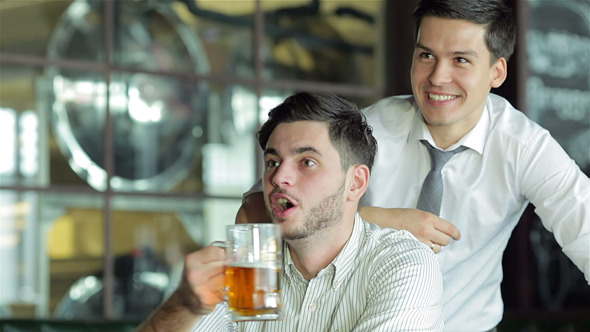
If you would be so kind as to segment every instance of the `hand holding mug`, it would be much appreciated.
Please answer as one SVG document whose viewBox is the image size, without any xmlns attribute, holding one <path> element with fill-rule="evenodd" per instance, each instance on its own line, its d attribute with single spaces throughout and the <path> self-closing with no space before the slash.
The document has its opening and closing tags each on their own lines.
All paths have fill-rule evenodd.
<svg viewBox="0 0 590 332">
<path fill-rule="evenodd" d="M 210 313 L 214 309 L 216 305 L 224 300 L 225 296 L 225 272 L 226 256 L 223 250 L 215 246 L 211 245 L 190 254 L 186 256 L 183 278 L 177 292 L 180 296 L 182 302 L 193 312 L 201 315 Z"/>
<path fill-rule="evenodd" d="M 280 282 L 280 276 L 282 272 L 282 244 L 279 224 L 240 224 L 227 227 L 227 242 L 215 242 L 214 245 L 224 247 L 226 252 L 225 285 L 229 310 L 228 319 L 235 321 L 250 320 L 275 320 L 280 318 L 281 301 Z"/>
</svg>

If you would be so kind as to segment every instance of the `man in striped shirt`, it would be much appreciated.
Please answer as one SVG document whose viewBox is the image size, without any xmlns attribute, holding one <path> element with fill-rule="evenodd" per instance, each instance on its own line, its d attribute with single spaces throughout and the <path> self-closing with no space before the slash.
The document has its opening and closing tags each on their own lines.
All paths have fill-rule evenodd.
<svg viewBox="0 0 590 332">
<path fill-rule="evenodd" d="M 258 132 L 259 143 L 264 152 L 265 170 L 262 181 L 265 205 L 273 222 L 280 224 L 284 243 L 284 270 L 281 276 L 283 307 L 281 319 L 276 321 L 233 322 L 226 319 L 227 306 L 222 297 L 224 252 L 218 247 L 208 246 L 187 256 L 183 280 L 172 296 L 140 327 L 139 331 L 307 331 L 441 331 L 443 327 L 442 314 L 442 277 L 438 263 L 432 250 L 408 232 L 381 228 L 363 221 L 357 213 L 359 202 L 367 187 L 377 146 L 371 129 L 356 106 L 336 96 L 321 94 L 299 93 L 288 98 L 269 113 L 269 119 Z"/>
</svg>

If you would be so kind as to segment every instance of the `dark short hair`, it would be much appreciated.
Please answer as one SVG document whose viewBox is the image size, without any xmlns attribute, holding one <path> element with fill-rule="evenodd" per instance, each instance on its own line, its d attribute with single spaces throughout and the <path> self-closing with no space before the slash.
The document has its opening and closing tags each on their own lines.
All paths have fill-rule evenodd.
<svg viewBox="0 0 590 332">
<path fill-rule="evenodd" d="M 516 39 L 516 26 L 511 9 L 505 4 L 503 0 L 421 0 L 413 14 L 415 22 L 415 40 L 417 40 L 417 35 L 423 18 L 427 16 L 431 16 L 454 19 L 462 19 L 477 24 L 484 25 L 486 30 L 485 36 L 485 40 L 487 47 L 491 54 L 491 59 L 492 63 L 502 57 L 508 61 L 514 50 Z"/>
<path fill-rule="evenodd" d="M 364 115 L 355 104 L 333 94 L 313 93 L 301 92 L 289 97 L 282 103 L 274 108 L 268 113 L 269 117 L 259 130 L 257 136 L 260 147 L 264 150 L 272 132 L 279 124 L 300 121 L 315 121 L 327 124 L 331 142 L 340 155 L 342 168 L 345 170 L 354 165 L 365 164 L 371 169 L 377 149 L 377 143 L 372 134 L 372 129 L 367 123 Z"/>
</svg>

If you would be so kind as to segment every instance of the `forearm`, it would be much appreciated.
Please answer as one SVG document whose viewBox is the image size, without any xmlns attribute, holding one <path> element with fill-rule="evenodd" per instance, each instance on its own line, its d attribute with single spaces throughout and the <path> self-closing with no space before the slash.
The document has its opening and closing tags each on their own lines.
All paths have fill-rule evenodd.
<svg viewBox="0 0 590 332">
<path fill-rule="evenodd" d="M 136 330 L 136 332 L 153 332 L 176 331 L 192 331 L 196 323 L 201 317 L 203 316 L 190 310 L 188 306 L 183 301 L 177 291 L 170 296 L 170 298 L 151 314 L 149 318 L 142 323 Z"/>
<path fill-rule="evenodd" d="M 372 223 L 376 224 L 384 228 L 404 229 L 400 218 L 392 218 L 394 211 L 399 209 L 389 209 L 377 207 L 369 206 L 362 206 L 359 212 L 363 220 Z"/>
<path fill-rule="evenodd" d="M 415 209 L 401 208 L 384 208 L 365 206 L 360 209 L 361 218 L 366 221 L 377 225 L 384 228 L 392 228 L 398 230 L 406 230 L 412 233 L 418 240 L 431 247 L 435 253 L 441 252 L 442 246 L 448 245 L 452 239 L 459 240 L 461 236 L 459 229 L 449 222 L 431 213 Z"/>
</svg>

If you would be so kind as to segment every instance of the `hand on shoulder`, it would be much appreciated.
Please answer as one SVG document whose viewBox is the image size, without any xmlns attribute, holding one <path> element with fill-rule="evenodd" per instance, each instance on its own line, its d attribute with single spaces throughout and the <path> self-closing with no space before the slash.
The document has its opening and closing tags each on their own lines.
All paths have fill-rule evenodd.
<svg viewBox="0 0 590 332">
<path fill-rule="evenodd" d="M 400 230 L 408 230 L 420 241 L 431 247 L 435 253 L 440 252 L 442 246 L 448 245 L 452 239 L 459 240 L 461 236 L 460 231 L 451 223 L 431 213 L 415 209 L 401 208 L 388 208 L 370 207 L 366 206 L 361 208 L 360 213 L 364 220 L 377 224 L 381 227 L 392 228 Z"/>
</svg>

